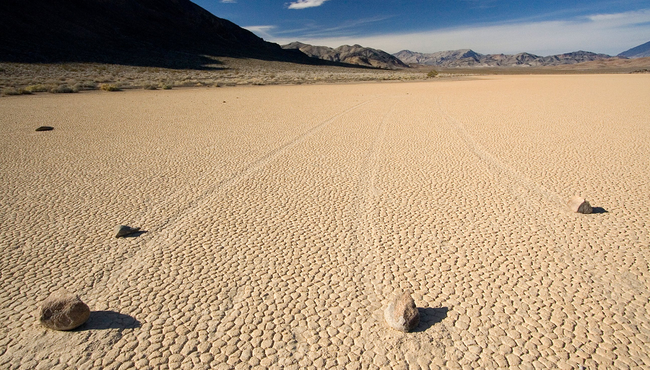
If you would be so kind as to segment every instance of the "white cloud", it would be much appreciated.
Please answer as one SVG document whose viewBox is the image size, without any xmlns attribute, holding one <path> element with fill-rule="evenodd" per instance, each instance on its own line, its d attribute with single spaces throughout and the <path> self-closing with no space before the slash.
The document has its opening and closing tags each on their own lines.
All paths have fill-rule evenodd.
<svg viewBox="0 0 650 370">
<path fill-rule="evenodd" d="M 291 2 L 288 6 L 289 9 L 302 9 L 321 6 L 326 0 L 297 0 L 299 1 Z"/>
<path fill-rule="evenodd" d="M 272 30 L 276 28 L 275 26 L 271 25 L 260 25 L 256 26 L 250 26 L 242 27 L 256 34 L 257 36 L 267 40 L 273 37 L 270 33 Z"/>
<path fill-rule="evenodd" d="M 498 0 L 462 0 L 470 4 L 471 8 L 485 9 L 488 8 L 494 7 L 494 3 Z"/>
<path fill-rule="evenodd" d="M 610 27 L 623 26 L 634 24 L 638 24 L 645 23 L 650 21 L 650 9 L 646 9 L 642 10 L 621 13 L 607 14 L 600 14 L 590 15 L 586 17 L 589 21 L 596 22 L 609 25 Z"/>
<path fill-rule="evenodd" d="M 389 34 L 355 37 L 316 37 L 302 38 L 296 35 L 289 38 L 267 37 L 272 41 L 282 44 L 297 40 L 310 44 L 337 47 L 344 44 L 356 44 L 381 49 L 391 53 L 405 49 L 421 52 L 433 52 L 447 50 L 470 48 L 480 53 L 509 53 L 529 52 L 540 55 L 548 55 L 579 50 L 583 50 L 614 55 L 650 40 L 650 9 L 614 14 L 600 14 L 569 20 L 563 20 L 470 26 L 401 34 Z"/>
<path fill-rule="evenodd" d="M 221 0 L 221 3 L 237 3 L 237 0 Z"/>
</svg>

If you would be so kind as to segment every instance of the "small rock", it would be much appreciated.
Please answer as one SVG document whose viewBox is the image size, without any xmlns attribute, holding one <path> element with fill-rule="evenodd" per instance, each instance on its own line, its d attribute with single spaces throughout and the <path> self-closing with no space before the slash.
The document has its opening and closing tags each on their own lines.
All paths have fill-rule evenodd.
<svg viewBox="0 0 650 370">
<path fill-rule="evenodd" d="M 79 297 L 65 290 L 60 290 L 53 293 L 43 302 L 40 314 L 40 320 L 41 324 L 48 328 L 56 330 L 71 330 L 81 325 L 87 321 L 90 316 L 90 309 L 85 303 L 81 301 Z"/>
<path fill-rule="evenodd" d="M 38 127 L 35 131 L 50 131 L 54 129 L 53 127 L 49 126 L 42 126 Z"/>
<path fill-rule="evenodd" d="M 589 202 L 583 198 L 582 198 L 578 196 L 574 196 L 569 199 L 568 204 L 569 208 L 574 212 L 585 214 L 589 214 L 592 213 L 592 208 Z"/>
<path fill-rule="evenodd" d="M 124 225 L 120 225 L 115 227 L 116 238 L 123 237 L 136 233 L 140 231 L 140 228 L 134 228 Z"/>
<path fill-rule="evenodd" d="M 420 319 L 420 315 L 414 301 L 409 292 L 404 292 L 397 295 L 395 300 L 387 306 L 384 312 L 385 320 L 390 327 L 403 332 L 409 332 L 418 326 Z"/>
</svg>

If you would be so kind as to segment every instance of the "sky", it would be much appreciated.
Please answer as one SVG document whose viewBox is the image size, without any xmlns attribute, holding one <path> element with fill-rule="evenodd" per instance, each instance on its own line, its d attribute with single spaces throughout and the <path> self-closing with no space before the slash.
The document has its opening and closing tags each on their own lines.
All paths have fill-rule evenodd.
<svg viewBox="0 0 650 370">
<path fill-rule="evenodd" d="M 511 54 L 526 52 L 544 56 L 581 50 L 615 55 L 650 40 L 650 0 L 437 0 L 230 0 L 191 0 L 218 17 L 227 19 L 265 39 L 282 45 L 295 41 L 331 47 L 357 44 L 394 53 L 404 50 L 426 53 L 449 50 L 470 49 L 482 54 L 501 53 Z"/>
</svg>

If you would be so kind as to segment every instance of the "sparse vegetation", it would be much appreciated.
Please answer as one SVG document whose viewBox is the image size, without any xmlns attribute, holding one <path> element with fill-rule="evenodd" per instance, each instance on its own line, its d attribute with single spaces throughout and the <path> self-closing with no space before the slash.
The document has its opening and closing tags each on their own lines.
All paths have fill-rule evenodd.
<svg viewBox="0 0 650 370">
<path fill-rule="evenodd" d="M 74 63 L 70 66 L 63 64 L 46 64 L 0 63 L 0 92 L 4 95 L 10 95 L 49 92 L 66 92 L 61 86 L 67 86 L 72 92 L 90 90 L 118 91 L 124 89 L 161 89 L 168 90 L 174 87 L 208 87 L 217 86 L 304 84 L 333 83 L 375 81 L 408 81 L 467 76 L 484 74 L 559 73 L 648 73 L 647 65 L 639 64 L 600 69 L 584 70 L 568 70 L 566 66 L 554 68 L 523 69 L 519 68 L 457 68 L 432 70 L 431 66 L 398 70 L 388 70 L 307 65 L 236 58 L 215 58 L 215 65 L 206 65 L 204 69 L 174 69 L 90 63 L 85 64 Z"/>
<path fill-rule="evenodd" d="M 21 91 L 17 90 L 19 89 L 10 88 L 6 88 L 8 89 L 4 89 L 2 93 L 6 96 L 12 96 L 21 95 Z"/>
<path fill-rule="evenodd" d="M 121 91 L 120 87 L 114 84 L 106 84 L 106 83 L 100 85 L 100 89 L 104 91 L 114 92 L 117 91 Z"/>
<path fill-rule="evenodd" d="M 27 94 L 31 94 L 32 93 L 24 89 L 7 88 L 2 90 L 2 95 L 9 96 L 23 95 Z"/>
<path fill-rule="evenodd" d="M 98 88 L 96 83 L 92 81 L 85 81 L 77 84 L 75 85 L 79 87 L 79 90 L 95 90 Z"/>
<path fill-rule="evenodd" d="M 33 93 L 48 92 L 62 85 L 66 85 L 75 91 L 98 90 L 115 91 L 110 85 L 122 89 L 150 89 L 154 87 L 167 90 L 177 87 L 200 87 L 252 85 L 305 84 L 395 80 L 405 81 L 426 79 L 426 71 L 419 69 L 395 70 L 374 70 L 368 69 L 325 66 L 297 65 L 292 63 L 274 62 L 236 58 L 215 58 L 215 65 L 205 65 L 206 69 L 198 70 L 189 69 L 185 70 L 89 63 L 85 64 L 75 63 L 68 67 L 64 64 L 42 64 L 0 63 L 0 67 L 7 72 L 0 75 L 0 91 L 11 88 L 16 90 L 25 89 Z"/>
<path fill-rule="evenodd" d="M 43 92 L 47 92 L 51 90 L 52 87 L 47 86 L 45 85 L 40 84 L 38 85 L 28 85 L 25 89 L 25 90 L 30 92 L 31 93 Z"/>
<path fill-rule="evenodd" d="M 55 87 L 54 87 L 51 89 L 50 90 L 51 93 L 75 93 L 79 91 L 79 90 L 74 89 L 74 88 L 67 85 L 60 85 Z"/>
<path fill-rule="evenodd" d="M 156 90 L 159 88 L 156 85 L 152 84 L 145 84 L 143 87 L 144 90 Z"/>
<path fill-rule="evenodd" d="M 432 70 L 427 73 L 427 78 L 434 78 L 438 76 L 439 75 L 438 71 L 434 70 Z"/>
</svg>

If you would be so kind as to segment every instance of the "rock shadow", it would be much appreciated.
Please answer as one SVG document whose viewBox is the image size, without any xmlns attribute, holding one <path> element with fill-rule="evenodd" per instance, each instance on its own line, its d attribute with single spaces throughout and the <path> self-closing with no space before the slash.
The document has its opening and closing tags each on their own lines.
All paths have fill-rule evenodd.
<svg viewBox="0 0 650 370">
<path fill-rule="evenodd" d="M 607 213 L 609 212 L 605 209 L 601 207 L 592 207 L 592 214 L 602 214 Z"/>
<path fill-rule="evenodd" d="M 422 332 L 428 329 L 435 324 L 440 322 L 446 318 L 449 309 L 447 307 L 433 308 L 427 307 L 429 308 L 418 308 L 420 315 L 420 322 L 418 326 L 412 332 Z"/>
<path fill-rule="evenodd" d="M 141 323 L 132 316 L 113 311 L 92 311 L 88 320 L 74 331 L 100 330 L 115 329 L 133 329 L 141 327 Z"/>
<path fill-rule="evenodd" d="M 133 238 L 138 237 L 148 232 L 147 230 L 140 230 L 135 232 L 134 232 L 130 234 L 124 236 L 121 238 Z"/>
</svg>

